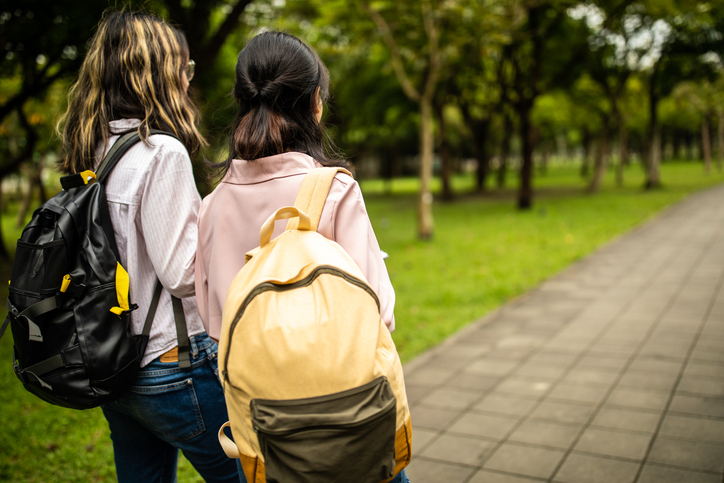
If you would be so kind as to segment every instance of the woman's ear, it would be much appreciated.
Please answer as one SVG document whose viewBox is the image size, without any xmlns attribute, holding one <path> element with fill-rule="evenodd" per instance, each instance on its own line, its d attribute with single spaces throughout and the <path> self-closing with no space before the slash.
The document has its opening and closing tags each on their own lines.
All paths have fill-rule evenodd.
<svg viewBox="0 0 724 483">
<path fill-rule="evenodd" d="M 323 104 L 320 93 L 320 87 L 317 87 L 314 97 L 314 112 L 318 123 L 321 122 L 323 111 Z"/>
</svg>

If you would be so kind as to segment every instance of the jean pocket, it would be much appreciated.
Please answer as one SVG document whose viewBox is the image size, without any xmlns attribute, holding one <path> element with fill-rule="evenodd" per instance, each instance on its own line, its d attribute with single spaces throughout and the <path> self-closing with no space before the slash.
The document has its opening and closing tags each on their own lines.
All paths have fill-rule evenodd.
<svg viewBox="0 0 724 483">
<path fill-rule="evenodd" d="M 186 380 L 164 385 L 150 386 L 132 386 L 124 399 L 126 410 L 132 411 L 134 416 L 147 427 L 152 428 L 166 439 L 172 441 L 186 441 L 201 434 L 206 430 L 192 378 Z"/>
<path fill-rule="evenodd" d="M 355 481 L 362 483 L 376 483 L 392 477 L 395 464 L 395 451 L 396 399 L 386 378 L 380 378 L 361 387 L 323 397 L 278 401 L 256 399 L 251 401 L 251 418 L 264 459 L 267 482 L 286 482 L 291 481 L 317 483 L 338 481 L 346 474 L 355 475 Z"/>
</svg>

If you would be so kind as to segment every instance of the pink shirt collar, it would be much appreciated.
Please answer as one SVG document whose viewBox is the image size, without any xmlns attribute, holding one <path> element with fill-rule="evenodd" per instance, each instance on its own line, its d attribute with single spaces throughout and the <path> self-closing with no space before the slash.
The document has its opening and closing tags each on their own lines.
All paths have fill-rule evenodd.
<svg viewBox="0 0 724 483">
<path fill-rule="evenodd" d="M 276 178 L 304 174 L 310 170 L 321 165 L 315 161 L 312 157 L 306 154 L 298 152 L 289 152 L 249 161 L 234 159 L 230 168 L 222 182 L 226 183 L 243 185 L 261 183 Z"/>
</svg>

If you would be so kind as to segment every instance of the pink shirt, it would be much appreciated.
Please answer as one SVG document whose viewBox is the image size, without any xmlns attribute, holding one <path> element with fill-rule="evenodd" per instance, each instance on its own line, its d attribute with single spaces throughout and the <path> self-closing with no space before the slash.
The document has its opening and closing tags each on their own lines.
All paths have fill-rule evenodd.
<svg viewBox="0 0 724 483">
<path fill-rule="evenodd" d="M 121 261 L 130 278 L 130 301 L 140 307 L 131 313 L 132 333 L 141 334 L 157 281 L 161 281 L 164 287 L 151 329 L 148 345 L 141 362 L 142 367 L 178 344 L 170 293 L 182 299 L 189 336 L 203 332 L 204 328 L 198 315 L 194 293 L 194 260 L 197 241 L 197 215 L 201 200 L 194 181 L 191 162 L 186 148 L 176 139 L 163 135 L 151 135 L 148 144 L 140 142 L 131 147 L 119 162 L 107 180 L 106 193 L 112 223 Z M 137 128 L 141 121 L 132 119 L 110 121 L 110 135 L 107 146 L 98 146 L 97 165 L 122 132 Z"/>
<path fill-rule="evenodd" d="M 244 265 L 246 253 L 258 246 L 261 226 L 271 214 L 281 207 L 293 205 L 305 174 L 319 165 L 308 155 L 296 152 L 291 152 L 251 161 L 233 160 L 231 168 L 212 194 L 204 199 L 199 214 L 199 238 L 196 259 L 196 293 L 200 315 L 209 335 L 217 341 L 220 334 L 223 305 L 232 280 Z M 390 331 L 394 330 L 394 308 L 395 296 L 378 243 L 370 222 L 358 183 L 347 175 L 338 173 L 333 182 L 320 221 L 318 231 L 326 237 L 339 243 L 355 261 L 380 299 L 382 318 Z M 277 221 L 273 237 L 284 232 L 287 220 Z"/>
</svg>

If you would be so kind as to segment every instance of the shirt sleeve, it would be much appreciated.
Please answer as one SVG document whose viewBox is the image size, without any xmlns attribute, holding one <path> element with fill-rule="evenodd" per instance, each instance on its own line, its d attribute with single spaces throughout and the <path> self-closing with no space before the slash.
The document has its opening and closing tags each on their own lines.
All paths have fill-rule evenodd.
<svg viewBox="0 0 724 483">
<path fill-rule="evenodd" d="M 356 263 L 379 298 L 382 319 L 391 333 L 395 327 L 394 311 L 395 295 L 378 242 L 374 233 L 358 183 L 345 175 L 337 175 L 344 176 L 345 182 L 338 185 L 344 186 L 342 193 L 334 193 L 333 198 L 339 197 L 333 208 L 333 212 L 328 215 L 332 217 L 333 234 L 332 238 L 343 247 Z M 338 191 L 337 183 L 333 183 L 332 190 Z"/>
<path fill-rule="evenodd" d="M 201 236 L 198 241 L 195 263 L 195 285 L 196 297 L 199 314 L 207 333 L 211 334 L 209 324 L 208 283 L 206 262 L 204 255 L 208 250 Z M 202 201 L 202 206 L 199 212 L 198 222 L 199 228 L 199 233 L 206 233 L 201 227 L 201 224 L 203 219 L 204 205 Z"/>
<path fill-rule="evenodd" d="M 197 219 L 201 199 L 194 181 L 191 163 L 187 151 L 180 142 L 173 140 L 159 141 L 153 140 L 162 144 L 156 157 L 151 161 L 141 200 L 139 228 L 145 239 L 145 246 L 154 269 L 158 278 L 166 289 L 173 295 L 180 298 L 192 296 L 195 290 L 194 283 L 195 256 L 198 236 Z"/>
</svg>

